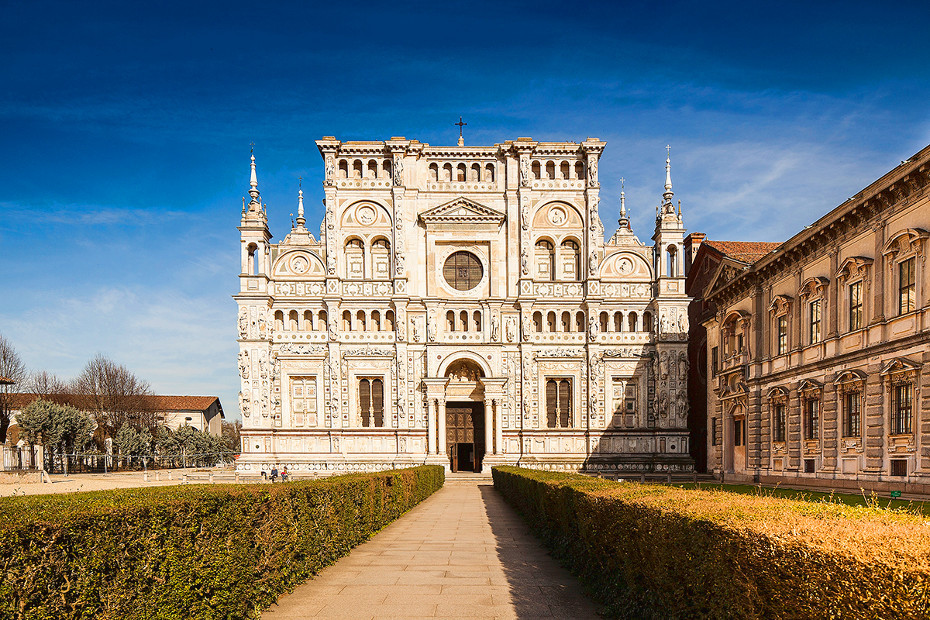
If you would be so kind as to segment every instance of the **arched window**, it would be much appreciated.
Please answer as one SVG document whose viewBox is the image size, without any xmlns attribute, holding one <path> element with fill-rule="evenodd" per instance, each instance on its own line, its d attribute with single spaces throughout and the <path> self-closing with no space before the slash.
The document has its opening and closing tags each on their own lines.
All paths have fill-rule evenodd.
<svg viewBox="0 0 930 620">
<path fill-rule="evenodd" d="M 561 332 L 567 332 L 571 331 L 571 314 L 567 311 L 563 311 L 561 317 Z"/>
<path fill-rule="evenodd" d="M 547 312 L 547 332 L 557 332 L 556 321 L 556 315 L 554 311 Z"/>
<path fill-rule="evenodd" d="M 561 245 L 562 279 L 574 281 L 578 279 L 580 272 L 580 253 L 578 244 L 572 240 L 564 240 Z"/>
<path fill-rule="evenodd" d="M 392 164 L 391 160 L 387 159 L 382 161 L 382 178 L 391 179 Z"/>
<path fill-rule="evenodd" d="M 678 271 L 677 250 L 675 246 L 669 246 L 667 250 L 667 254 L 668 268 L 667 272 L 669 277 L 678 277 Z"/>
<path fill-rule="evenodd" d="M 472 181 L 476 182 L 480 181 L 481 171 L 480 163 L 473 163 L 470 169 L 469 181 Z"/>
<path fill-rule="evenodd" d="M 370 178 L 375 179 L 378 175 L 378 164 L 376 160 L 370 160 L 367 167 L 368 169 L 366 178 Z"/>
<path fill-rule="evenodd" d="M 614 313 L 614 330 L 612 331 L 619 332 L 623 332 L 623 318 L 622 313 L 618 311 Z"/>
<path fill-rule="evenodd" d="M 313 314 L 310 310 L 306 310 L 303 314 L 303 331 L 314 331 L 314 318 Z"/>
<path fill-rule="evenodd" d="M 654 327 L 653 322 L 652 315 L 649 311 L 643 313 L 643 327 L 644 327 L 643 331 L 647 331 L 650 333 L 654 333 Z"/>
<path fill-rule="evenodd" d="M 353 165 L 353 178 L 362 178 L 363 174 L 363 162 L 360 160 L 354 160 Z"/>
<path fill-rule="evenodd" d="M 543 240 L 538 240 L 535 245 L 536 263 L 537 279 L 550 281 L 554 279 L 554 256 L 553 245 L 549 241 Z"/>
<path fill-rule="evenodd" d="M 548 161 L 546 164 L 546 178 L 552 180 L 550 179 L 555 179 L 556 174 L 555 173 L 555 163 L 552 161 Z"/>
<path fill-rule="evenodd" d="M 347 160 L 341 159 L 339 162 L 339 177 L 344 179 L 349 177 L 348 170 L 348 164 Z"/>
<path fill-rule="evenodd" d="M 364 279 L 364 264 L 365 260 L 364 243 L 359 239 L 351 239 L 345 244 L 346 266 L 346 278 L 359 280 Z"/>
<path fill-rule="evenodd" d="M 493 164 L 490 163 L 485 166 L 485 176 L 483 180 L 486 182 L 494 182 L 494 174 L 495 172 Z"/>
<path fill-rule="evenodd" d="M 533 315 L 533 319 L 534 331 L 538 333 L 542 332 L 542 316 L 541 312 L 537 311 Z"/>
<path fill-rule="evenodd" d="M 247 250 L 248 254 L 247 261 L 247 266 L 246 273 L 249 275 L 258 275 L 258 262 L 257 245 L 253 243 L 248 245 Z"/>
<path fill-rule="evenodd" d="M 367 331 L 367 322 L 365 312 L 359 309 L 356 314 L 356 324 L 355 326 L 358 331 Z"/>
<path fill-rule="evenodd" d="M 284 327 L 284 316 L 282 311 L 276 311 L 274 314 L 274 329 L 278 332 L 283 331 Z"/>
<path fill-rule="evenodd" d="M 289 313 L 288 330 L 291 331 L 298 331 L 298 312 L 295 310 L 291 310 Z"/>
<path fill-rule="evenodd" d="M 318 313 L 317 329 L 323 331 L 327 331 L 328 319 L 328 314 L 324 309 Z"/>
<path fill-rule="evenodd" d="M 371 312 L 371 327 L 372 331 L 381 331 L 381 316 L 379 311 L 376 310 Z"/>
<path fill-rule="evenodd" d="M 561 178 L 564 179 L 570 179 L 570 165 L 567 161 L 563 161 L 560 166 Z"/>
<path fill-rule="evenodd" d="M 439 168 L 436 163 L 432 163 L 429 167 L 429 179 L 432 181 L 439 181 Z"/>
<path fill-rule="evenodd" d="M 343 331 L 352 331 L 352 316 L 350 310 L 345 310 L 343 313 Z"/>
<path fill-rule="evenodd" d="M 474 330 L 480 332 L 482 329 L 482 316 L 480 311 L 474 311 L 473 318 Z"/>
<path fill-rule="evenodd" d="M 584 163 L 580 161 L 576 162 L 574 167 L 575 169 L 575 178 L 582 181 L 585 177 L 584 167 Z"/>
<path fill-rule="evenodd" d="M 609 328 L 609 316 L 607 312 L 601 312 L 599 317 L 600 327 L 600 332 L 607 332 Z"/>
<path fill-rule="evenodd" d="M 469 323 L 468 312 L 463 310 L 464 311 L 460 311 L 459 317 L 460 321 L 460 326 L 462 331 L 469 331 Z"/>
<path fill-rule="evenodd" d="M 448 332 L 455 332 L 455 315 L 454 311 L 449 310 L 446 314 L 446 327 Z"/>
<path fill-rule="evenodd" d="M 395 327 L 394 313 L 392 310 L 388 310 L 385 315 L 385 331 L 394 331 Z"/>
<path fill-rule="evenodd" d="M 378 239 L 373 242 L 371 247 L 373 276 L 376 279 L 390 279 L 390 245 L 388 241 L 384 239 Z"/>
<path fill-rule="evenodd" d="M 535 179 L 541 179 L 541 169 L 540 162 L 536 161 L 532 161 L 532 174 Z"/>
<path fill-rule="evenodd" d="M 637 321 L 638 317 L 636 312 L 631 312 L 628 317 L 629 332 L 638 332 L 637 325 Z"/>
<path fill-rule="evenodd" d="M 456 176 L 456 180 L 460 182 L 466 181 L 467 169 L 465 163 L 461 163 L 457 165 Z"/>
<path fill-rule="evenodd" d="M 576 313 L 576 332 L 585 332 L 585 316 L 584 312 L 580 311 Z"/>
<path fill-rule="evenodd" d="M 445 182 L 452 182 L 452 167 L 451 163 L 446 163 L 443 167 L 443 176 L 442 180 Z"/>
</svg>

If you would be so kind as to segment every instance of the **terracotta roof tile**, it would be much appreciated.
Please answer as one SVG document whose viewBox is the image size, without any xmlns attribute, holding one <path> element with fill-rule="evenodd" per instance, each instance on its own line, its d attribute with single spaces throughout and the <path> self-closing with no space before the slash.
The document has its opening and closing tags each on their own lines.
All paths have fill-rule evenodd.
<svg viewBox="0 0 930 620">
<path fill-rule="evenodd" d="M 165 395 L 154 395 L 149 397 L 149 402 L 154 411 L 206 411 L 215 402 L 219 404 L 217 396 L 187 396 Z M 34 393 L 9 393 L 12 409 L 21 410 L 38 398 Z M 74 394 L 62 395 L 59 399 L 79 408 L 89 408 L 86 396 Z"/>
<path fill-rule="evenodd" d="M 701 245 L 707 245 L 727 256 L 750 264 L 770 253 L 773 250 L 781 246 L 782 242 L 758 242 L 705 240 Z"/>
<path fill-rule="evenodd" d="M 14 381 L 6 377 L 2 376 L 0 376 L 0 384 L 10 385 L 15 383 Z"/>
</svg>

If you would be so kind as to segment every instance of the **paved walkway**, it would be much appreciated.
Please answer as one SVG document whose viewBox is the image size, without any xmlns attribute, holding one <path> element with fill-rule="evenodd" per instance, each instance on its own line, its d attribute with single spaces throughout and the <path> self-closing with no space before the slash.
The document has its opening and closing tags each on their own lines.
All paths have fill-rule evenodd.
<svg viewBox="0 0 930 620">
<path fill-rule="evenodd" d="M 515 512 L 503 500 L 488 482 L 447 480 L 445 487 L 335 564 L 281 598 L 262 615 L 263 620 L 293 620 L 301 618 L 530 618 L 597 618 L 595 605 L 583 595 L 577 581 L 550 556 Z"/>
</svg>

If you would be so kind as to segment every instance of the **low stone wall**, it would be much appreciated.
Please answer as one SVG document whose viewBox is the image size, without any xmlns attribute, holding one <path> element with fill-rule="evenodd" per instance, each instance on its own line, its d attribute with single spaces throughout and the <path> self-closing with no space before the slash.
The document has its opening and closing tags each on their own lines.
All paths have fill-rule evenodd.
<svg viewBox="0 0 930 620">
<path fill-rule="evenodd" d="M 0 472 L 0 484 L 33 484 L 42 482 L 42 472 L 35 470 L 28 470 L 24 471 L 14 471 L 10 472 L 6 471 Z"/>
</svg>

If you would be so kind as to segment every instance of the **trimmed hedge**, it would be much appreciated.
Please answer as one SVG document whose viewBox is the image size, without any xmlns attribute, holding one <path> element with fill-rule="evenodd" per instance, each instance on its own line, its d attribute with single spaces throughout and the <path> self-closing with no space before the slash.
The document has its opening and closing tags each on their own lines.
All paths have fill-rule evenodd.
<svg viewBox="0 0 930 620">
<path fill-rule="evenodd" d="M 719 491 L 689 490 L 668 486 L 613 482 L 572 474 L 551 473 L 512 467 L 493 468 L 494 487 L 520 511 L 561 560 L 578 575 L 611 616 L 629 618 L 930 618 L 930 523 L 918 515 L 893 510 L 735 494 Z"/>
<path fill-rule="evenodd" d="M 255 618 L 280 595 L 332 563 L 441 487 L 444 481 L 443 467 L 426 466 L 408 469 L 281 484 L 199 485 L 9 498 L 0 502 L 0 617 L 32 619 L 91 618 L 215 619 Z"/>
</svg>

